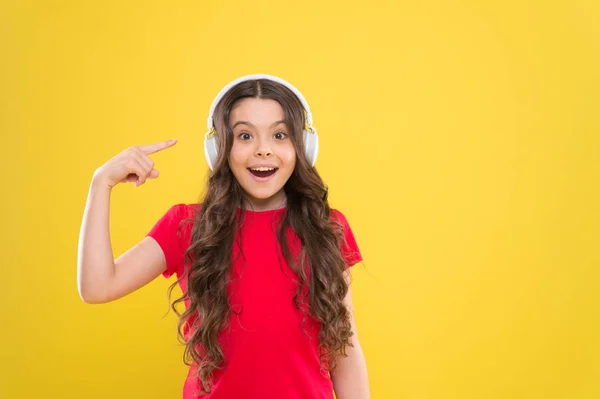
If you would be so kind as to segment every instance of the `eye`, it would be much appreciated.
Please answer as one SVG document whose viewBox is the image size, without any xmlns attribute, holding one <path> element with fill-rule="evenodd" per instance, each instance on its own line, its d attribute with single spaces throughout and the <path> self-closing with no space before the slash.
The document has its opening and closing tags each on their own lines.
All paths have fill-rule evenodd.
<svg viewBox="0 0 600 399">
<path fill-rule="evenodd" d="M 249 140 L 251 137 L 250 133 L 244 132 L 243 132 L 239 134 L 238 137 L 243 140 Z"/>
<path fill-rule="evenodd" d="M 283 132 L 278 132 L 275 134 L 275 138 L 279 139 L 277 140 L 282 140 L 286 138 L 287 136 L 287 134 Z"/>
</svg>

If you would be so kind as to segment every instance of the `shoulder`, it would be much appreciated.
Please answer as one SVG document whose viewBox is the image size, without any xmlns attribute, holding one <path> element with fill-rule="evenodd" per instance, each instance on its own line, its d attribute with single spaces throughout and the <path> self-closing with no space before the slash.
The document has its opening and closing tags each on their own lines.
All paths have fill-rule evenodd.
<svg viewBox="0 0 600 399">
<path fill-rule="evenodd" d="M 347 219 L 345 216 L 341 211 L 337 209 L 331 208 L 330 217 L 333 221 L 340 223 L 345 227 L 348 223 Z"/>
<path fill-rule="evenodd" d="M 196 219 L 196 216 L 200 208 L 200 204 L 177 203 L 169 208 L 167 210 L 160 219 L 156 228 L 163 226 L 162 229 L 168 228 L 173 229 L 177 229 L 185 227 L 191 227 Z"/>
<path fill-rule="evenodd" d="M 186 203 L 180 203 L 173 205 L 168 209 L 167 214 L 173 218 L 182 219 L 195 218 L 200 208 L 201 204 L 195 203 L 190 204 Z"/>
<path fill-rule="evenodd" d="M 362 256 L 357 243 L 356 239 L 345 215 L 339 210 L 331 208 L 331 219 L 341 227 L 341 234 L 342 238 L 341 247 L 342 256 L 346 262 L 347 267 L 349 267 L 361 261 L 362 261 Z"/>
</svg>

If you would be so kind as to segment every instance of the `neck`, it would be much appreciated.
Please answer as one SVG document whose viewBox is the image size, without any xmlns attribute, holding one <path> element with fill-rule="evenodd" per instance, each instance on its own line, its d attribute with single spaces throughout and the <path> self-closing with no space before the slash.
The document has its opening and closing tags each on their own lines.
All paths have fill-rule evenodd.
<svg viewBox="0 0 600 399">
<path fill-rule="evenodd" d="M 243 208 L 254 211 L 265 211 L 282 208 L 286 207 L 287 203 L 287 198 L 283 189 L 271 197 L 267 198 L 255 198 L 247 195 L 244 197 Z"/>
</svg>

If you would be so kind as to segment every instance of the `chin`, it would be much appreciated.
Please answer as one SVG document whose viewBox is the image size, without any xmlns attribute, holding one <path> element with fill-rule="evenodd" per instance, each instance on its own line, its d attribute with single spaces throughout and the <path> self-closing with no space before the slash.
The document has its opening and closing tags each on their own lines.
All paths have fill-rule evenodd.
<svg viewBox="0 0 600 399">
<path fill-rule="evenodd" d="M 251 197 L 258 200 L 266 200 L 273 197 L 274 196 L 280 191 L 278 190 L 279 191 L 269 192 L 258 192 L 246 191 L 247 194 Z"/>
</svg>

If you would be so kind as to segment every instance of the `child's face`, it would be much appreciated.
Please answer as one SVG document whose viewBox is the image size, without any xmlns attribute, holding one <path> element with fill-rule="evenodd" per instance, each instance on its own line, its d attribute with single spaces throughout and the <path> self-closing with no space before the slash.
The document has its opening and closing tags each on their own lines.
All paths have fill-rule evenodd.
<svg viewBox="0 0 600 399">
<path fill-rule="evenodd" d="M 269 99 L 245 98 L 235 105 L 230 114 L 230 126 L 233 131 L 233 144 L 229 157 L 229 165 L 235 177 L 248 196 L 252 204 L 257 208 L 267 209 L 280 206 L 285 197 L 283 187 L 293 172 L 296 161 L 296 152 L 292 141 L 290 128 L 283 122 L 284 112 L 281 106 L 277 101 Z"/>
</svg>

